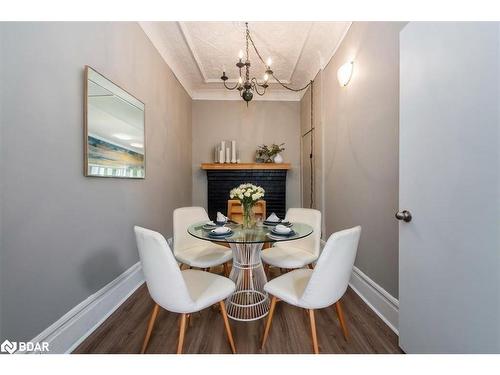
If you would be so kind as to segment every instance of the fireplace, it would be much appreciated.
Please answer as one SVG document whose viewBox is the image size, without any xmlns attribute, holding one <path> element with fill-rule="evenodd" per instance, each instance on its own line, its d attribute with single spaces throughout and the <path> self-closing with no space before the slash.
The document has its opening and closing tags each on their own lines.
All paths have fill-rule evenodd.
<svg viewBox="0 0 500 375">
<path fill-rule="evenodd" d="M 227 201 L 229 198 L 229 193 L 231 189 L 243 183 L 251 183 L 263 187 L 265 191 L 266 210 L 268 215 L 272 212 L 283 218 L 286 212 L 286 179 L 287 171 L 291 166 L 287 163 L 278 164 L 272 163 L 249 163 L 227 164 L 213 164 L 205 163 L 200 167 L 207 171 L 207 182 L 208 214 L 211 219 L 215 219 L 217 211 L 227 214 Z"/>
</svg>

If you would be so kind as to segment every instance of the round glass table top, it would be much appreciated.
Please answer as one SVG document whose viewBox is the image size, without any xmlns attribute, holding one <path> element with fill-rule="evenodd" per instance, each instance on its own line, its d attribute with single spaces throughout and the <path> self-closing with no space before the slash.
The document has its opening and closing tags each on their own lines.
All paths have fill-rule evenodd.
<svg viewBox="0 0 500 375">
<path fill-rule="evenodd" d="M 195 237 L 203 240 L 233 243 L 261 243 L 287 241 L 294 240 L 306 237 L 313 232 L 313 228 L 309 225 L 302 223 L 291 223 L 292 234 L 287 236 L 274 234 L 271 232 L 274 226 L 258 225 L 254 228 L 246 229 L 240 224 L 234 223 L 228 223 L 224 225 L 231 229 L 232 233 L 226 236 L 219 236 L 215 237 L 210 234 L 210 229 L 205 229 L 204 225 L 208 222 L 204 221 L 190 225 L 188 228 L 188 233 Z"/>
</svg>

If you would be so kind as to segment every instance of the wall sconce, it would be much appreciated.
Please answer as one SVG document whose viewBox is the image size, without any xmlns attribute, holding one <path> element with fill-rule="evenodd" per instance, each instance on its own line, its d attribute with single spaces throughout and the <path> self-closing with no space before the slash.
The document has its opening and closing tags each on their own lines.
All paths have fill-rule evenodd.
<svg viewBox="0 0 500 375">
<path fill-rule="evenodd" d="M 351 61 L 344 64 L 339 68 L 337 72 L 337 76 L 340 86 L 343 87 L 347 86 L 351 78 L 353 70 L 353 62 Z"/>
</svg>

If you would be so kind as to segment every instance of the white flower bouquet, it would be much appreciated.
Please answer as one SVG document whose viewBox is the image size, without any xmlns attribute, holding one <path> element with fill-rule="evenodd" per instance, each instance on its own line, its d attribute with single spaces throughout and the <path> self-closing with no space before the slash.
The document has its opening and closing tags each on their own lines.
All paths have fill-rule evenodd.
<svg viewBox="0 0 500 375">
<path fill-rule="evenodd" d="M 249 183 L 245 183 L 235 188 L 230 191 L 230 198 L 239 200 L 241 202 L 243 209 L 243 213 L 244 227 L 248 228 L 252 226 L 253 218 L 253 209 L 252 209 L 256 202 L 264 197 L 265 191 L 262 187 L 254 185 Z"/>
</svg>

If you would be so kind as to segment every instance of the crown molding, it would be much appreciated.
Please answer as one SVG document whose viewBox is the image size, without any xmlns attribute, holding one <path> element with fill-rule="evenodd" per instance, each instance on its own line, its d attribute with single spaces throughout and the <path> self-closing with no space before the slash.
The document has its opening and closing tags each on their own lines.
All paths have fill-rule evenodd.
<svg viewBox="0 0 500 375">
<path fill-rule="evenodd" d="M 349 24 L 346 28 L 343 34 L 338 42 L 336 46 L 332 51 L 332 52 L 328 58 L 327 57 L 326 63 L 323 63 L 321 60 L 320 63 L 320 67 L 322 71 L 330 62 L 340 47 L 344 40 L 353 23 L 354 22 L 349 22 Z"/>
<path fill-rule="evenodd" d="M 320 71 L 324 70 L 333 58 L 338 50 L 342 44 L 350 29 L 353 23 L 354 22 L 349 22 L 349 24 L 346 28 L 342 36 L 330 55 L 326 62 L 320 61 L 320 68 L 310 79 L 314 79 Z M 301 101 L 303 97 L 307 91 L 308 90 L 305 90 L 300 93 L 300 99 Z"/>
<path fill-rule="evenodd" d="M 193 43 L 188 31 L 184 23 L 185 22 L 178 21 L 177 23 L 186 44 L 193 59 L 196 64 L 199 71 L 202 77 L 204 82 L 207 83 L 207 76 L 204 69 L 203 65 L 193 45 Z"/>
<path fill-rule="evenodd" d="M 215 100 L 238 101 L 242 100 L 238 93 L 234 91 L 230 91 L 223 89 L 198 89 L 192 91 L 192 100 Z M 253 101 L 300 101 L 301 98 L 300 93 L 290 91 L 280 90 L 274 90 L 267 92 L 264 96 L 254 95 Z"/>
<path fill-rule="evenodd" d="M 220 78 L 218 79 L 214 79 L 213 78 L 205 80 L 205 83 L 210 84 L 215 84 L 213 83 L 222 84 L 222 80 Z M 270 78 L 268 81 L 269 84 L 278 84 L 278 83 L 275 78 Z M 228 83 L 234 83 L 238 82 L 238 79 L 232 78 L 231 80 L 231 78 L 226 81 Z M 279 80 L 283 83 L 287 84 L 291 84 L 291 81 L 289 80 Z"/>
<path fill-rule="evenodd" d="M 157 23 L 139 21 L 139 25 L 170 69 L 174 75 L 190 97 L 194 100 L 242 100 L 235 92 L 228 91 L 223 88 L 219 88 L 194 89 L 191 80 L 184 74 L 176 56 L 169 51 L 162 42 L 162 32 Z M 182 21 L 176 22 L 180 33 L 197 67 L 203 82 L 207 84 L 221 83 L 220 79 L 207 78 L 201 61 L 194 48 L 189 32 Z M 255 95 L 253 100 L 262 101 L 300 101 L 307 90 L 298 93 L 284 90 L 275 89 L 262 96 Z M 303 41 L 302 46 L 289 79 L 281 81 L 286 84 L 290 85 L 296 70 L 299 61 L 302 57 L 304 49 L 311 34 L 314 24 L 312 23 Z M 328 65 L 343 42 L 351 27 L 354 22 L 350 22 L 336 46 L 326 61 L 319 61 L 320 70 L 322 70 Z M 229 79 L 228 83 L 236 83 L 237 79 Z M 316 71 L 310 79 L 314 79 L 318 72 Z M 274 79 L 268 82 L 274 83 Z"/>
<path fill-rule="evenodd" d="M 149 22 L 139 21 L 138 23 L 146 35 L 150 40 L 152 44 L 159 53 L 172 72 L 184 89 L 191 98 L 193 97 L 192 92 L 192 88 L 189 79 L 182 74 L 182 70 L 177 62 L 175 55 L 173 56 L 167 48 L 165 48 L 163 42 L 162 44 L 161 32 L 156 24 Z"/>
<path fill-rule="evenodd" d="M 289 84 L 292 81 L 297 68 L 298 64 L 301 59 L 306 45 L 310 38 L 310 37 L 314 24 L 315 23 L 311 22 L 307 33 L 306 36 L 303 41 L 302 46 L 295 62 L 289 78 L 288 81 Z"/>
</svg>

